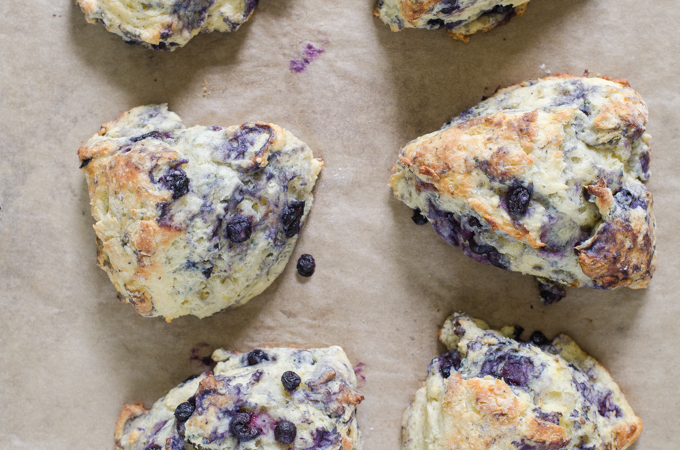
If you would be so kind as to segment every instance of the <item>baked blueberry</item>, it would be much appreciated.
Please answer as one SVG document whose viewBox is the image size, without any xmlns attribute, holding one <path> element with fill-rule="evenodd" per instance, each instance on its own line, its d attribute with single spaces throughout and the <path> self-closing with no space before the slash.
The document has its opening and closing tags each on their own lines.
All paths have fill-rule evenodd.
<svg viewBox="0 0 680 450">
<path fill-rule="evenodd" d="M 241 243 L 246 241 L 251 238 L 252 230 L 252 226 L 250 222 L 247 218 L 243 217 L 238 217 L 231 220 L 227 225 L 227 237 L 231 242 L 236 243 Z"/>
<path fill-rule="evenodd" d="M 296 437 L 297 432 L 297 428 L 295 424 L 289 421 L 284 421 L 278 422 L 275 427 L 274 432 L 276 441 L 286 444 L 292 444 Z"/>
<path fill-rule="evenodd" d="M 255 349 L 247 354 L 247 361 L 249 366 L 257 365 L 263 361 L 269 361 L 270 359 L 266 352 L 260 349 Z"/>
<path fill-rule="evenodd" d="M 298 374 L 292 371 L 287 371 L 282 374 L 281 379 L 283 386 L 286 390 L 291 391 L 297 389 L 301 382 L 301 379 Z"/>
<path fill-rule="evenodd" d="M 302 254 L 298 260 L 297 265 L 297 270 L 300 275 L 304 277 L 310 277 L 314 274 L 315 270 L 315 260 L 311 255 L 307 254 Z"/>
</svg>

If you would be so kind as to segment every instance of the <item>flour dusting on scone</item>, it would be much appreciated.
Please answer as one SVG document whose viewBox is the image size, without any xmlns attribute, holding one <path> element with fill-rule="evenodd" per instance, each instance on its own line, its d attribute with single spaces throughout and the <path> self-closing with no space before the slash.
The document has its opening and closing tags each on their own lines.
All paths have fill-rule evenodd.
<svg viewBox="0 0 680 450">
<path fill-rule="evenodd" d="M 449 244 L 461 247 L 466 255 L 480 262 L 536 276 L 544 302 L 551 303 L 564 297 L 563 286 L 603 288 L 607 289 L 624 286 L 636 289 L 647 287 L 655 269 L 655 223 L 651 194 L 644 183 L 649 179 L 650 136 L 645 130 L 648 112 L 644 102 L 626 81 L 559 75 L 506 88 L 454 119 L 440 130 L 416 139 L 402 149 L 391 183 L 396 197 L 427 218 L 436 230 Z"/>
<path fill-rule="evenodd" d="M 120 36 L 129 44 L 137 44 L 153 50 L 173 50 L 183 46 L 198 33 L 215 31 L 224 32 L 234 32 L 250 17 L 257 6 L 258 0 L 157 0 L 153 1 L 135 0 L 77 0 L 89 23 L 102 23 L 107 30 Z"/>
<path fill-rule="evenodd" d="M 479 31 L 487 32 L 496 27 L 506 23 L 515 17 L 523 15 L 526 11 L 529 0 L 500 1 L 496 0 L 379 0 L 375 8 L 374 15 L 378 17 L 394 31 L 399 31 L 405 28 L 446 29 L 448 34 L 456 39 L 467 42 L 471 35 Z"/>
<path fill-rule="evenodd" d="M 115 450 L 183 450 L 280 449 L 284 448 L 342 450 L 361 450 L 362 442 L 356 418 L 356 407 L 365 399 L 356 389 L 356 374 L 341 347 L 333 347 L 305 350 L 287 348 L 257 349 L 246 354 L 216 350 L 212 358 L 218 362 L 213 371 L 204 373 L 181 384 L 155 403 L 148 412 L 141 404 L 126 405 L 120 415 L 115 431 Z"/>
<path fill-rule="evenodd" d="M 98 249 L 98 264 L 107 272 L 123 302 L 132 304 L 136 311 L 145 316 L 164 316 L 167 320 L 189 314 L 204 318 L 228 307 L 240 306 L 269 286 L 285 267 L 312 206 L 312 190 L 323 163 L 314 158 L 309 147 L 280 126 L 264 123 L 250 123 L 227 128 L 198 126 L 186 129 L 177 115 L 169 111 L 166 105 L 137 107 L 105 125 L 78 153 L 88 185 Z"/>
<path fill-rule="evenodd" d="M 483 322 L 460 313 L 448 317 L 440 333 L 440 340 L 449 348 L 448 352 L 432 361 L 426 381 L 405 413 L 403 421 L 403 450 L 471 449 L 524 450 L 550 449 L 579 450 L 621 450 L 629 447 L 640 436 L 642 424 L 607 371 L 566 335 L 559 335 L 551 342 L 540 332 L 533 333 L 529 343 L 515 340 L 522 331 L 520 327 L 508 326 L 499 331 L 492 330 Z"/>
</svg>

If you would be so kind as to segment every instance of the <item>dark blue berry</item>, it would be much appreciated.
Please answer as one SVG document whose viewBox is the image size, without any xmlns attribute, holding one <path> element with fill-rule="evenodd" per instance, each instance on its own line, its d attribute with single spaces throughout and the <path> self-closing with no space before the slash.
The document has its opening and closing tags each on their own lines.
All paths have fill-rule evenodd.
<svg viewBox="0 0 680 450">
<path fill-rule="evenodd" d="M 201 271 L 203 275 L 204 275 L 206 279 L 210 278 L 211 275 L 214 268 L 214 266 L 209 266 L 211 267 L 206 268 Z"/>
<path fill-rule="evenodd" d="M 169 170 L 166 174 L 159 179 L 160 183 L 167 189 L 172 190 L 172 198 L 176 199 L 188 193 L 190 181 L 185 172 L 180 168 L 174 168 Z"/>
<path fill-rule="evenodd" d="M 293 371 L 285 371 L 281 377 L 281 381 L 285 389 L 291 391 L 297 389 L 301 382 L 301 378 Z"/>
<path fill-rule="evenodd" d="M 420 209 L 415 209 L 413 213 L 412 219 L 415 224 L 418 225 L 424 225 L 428 223 L 428 219 L 422 213 Z"/>
<path fill-rule="evenodd" d="M 513 219 L 518 220 L 522 218 L 527 212 L 532 193 L 527 188 L 520 186 L 515 186 L 509 190 L 505 197 L 505 203 L 509 214 Z"/>
<path fill-rule="evenodd" d="M 287 238 L 291 238 L 300 232 L 300 221 L 304 212 L 305 205 L 305 201 L 293 201 L 285 208 L 282 217 L 282 222 L 285 235 Z"/>
<path fill-rule="evenodd" d="M 545 345 L 549 343 L 549 341 L 545 335 L 540 331 L 534 331 L 530 337 L 530 342 L 534 344 L 535 345 L 540 346 Z"/>
<path fill-rule="evenodd" d="M 270 361 L 269 357 L 263 350 L 259 349 L 255 349 L 247 354 L 247 361 L 249 366 L 257 365 L 263 361 Z"/>
<path fill-rule="evenodd" d="M 311 255 L 307 254 L 302 254 L 297 263 L 297 270 L 300 275 L 304 277 L 310 277 L 314 274 L 315 270 L 315 260 Z"/>
<path fill-rule="evenodd" d="M 247 218 L 243 217 L 236 217 L 230 221 L 227 225 L 226 229 L 227 233 L 227 238 L 234 243 L 241 243 L 246 241 L 251 238 L 252 230 L 252 226 L 250 222 Z"/>
<path fill-rule="evenodd" d="M 85 167 L 91 162 L 92 158 L 85 158 L 87 159 L 83 159 L 79 167 L 79 169 L 81 169 Z"/>
<path fill-rule="evenodd" d="M 255 427 L 251 427 L 250 424 L 252 417 L 252 413 L 246 412 L 240 412 L 232 416 L 230 427 L 231 434 L 237 439 L 241 441 L 245 441 L 250 440 L 258 436 L 263 431 L 260 429 Z"/>
<path fill-rule="evenodd" d="M 285 421 L 285 420 L 278 423 L 275 428 L 274 433 L 276 441 L 286 444 L 291 444 L 295 440 L 297 432 L 296 425 L 289 421 Z"/>
<path fill-rule="evenodd" d="M 179 404 L 175 410 L 174 415 L 178 423 L 182 423 L 187 421 L 193 413 L 195 409 L 195 399 L 192 397 L 186 402 Z"/>
</svg>

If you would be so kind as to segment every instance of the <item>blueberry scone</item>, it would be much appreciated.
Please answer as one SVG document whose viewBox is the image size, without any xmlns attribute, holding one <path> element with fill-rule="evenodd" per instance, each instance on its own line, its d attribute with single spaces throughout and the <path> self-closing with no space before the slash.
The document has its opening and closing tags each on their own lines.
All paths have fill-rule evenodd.
<svg viewBox="0 0 680 450">
<path fill-rule="evenodd" d="M 138 107 L 103 125 L 101 130 L 77 152 L 88 184 L 98 251 L 98 263 L 108 274 L 123 302 L 132 304 L 136 311 L 145 316 L 163 316 L 168 320 L 187 314 L 205 317 L 228 307 L 241 305 L 264 290 L 284 270 L 312 204 L 312 190 L 323 163 L 314 157 L 308 146 L 279 126 L 265 123 L 250 123 L 227 128 L 198 126 L 186 129 L 178 116 L 162 105 Z"/>
<path fill-rule="evenodd" d="M 564 297 L 564 286 L 602 288 L 625 286 L 636 289 L 647 287 L 655 269 L 655 223 L 651 194 L 644 183 L 649 179 L 650 136 L 645 130 L 648 112 L 644 102 L 626 81 L 559 75 L 506 88 L 455 118 L 440 130 L 412 141 L 402 149 L 390 182 L 396 197 L 416 211 L 416 219 L 429 220 L 438 234 L 450 244 L 461 247 L 466 255 L 480 262 L 536 276 L 544 302 L 551 303 Z"/>
<path fill-rule="evenodd" d="M 375 16 L 378 17 L 394 31 L 399 31 L 405 28 L 446 29 L 448 34 L 456 39 L 467 42 L 471 35 L 479 31 L 487 32 L 496 27 L 505 24 L 513 18 L 524 14 L 527 8 L 529 0 L 500 1 L 496 0 L 379 0 L 374 11 Z"/>
<path fill-rule="evenodd" d="M 115 450 L 199 450 L 256 449 L 260 450 L 290 448 L 302 449 L 361 450 L 362 442 L 356 418 L 356 409 L 364 397 L 356 391 L 356 376 L 344 352 L 339 346 L 305 350 L 282 348 L 258 350 L 245 354 L 217 350 L 212 357 L 218 362 L 214 370 L 184 382 L 155 403 L 149 411 L 140 404 L 126 405 L 120 414 L 115 431 Z"/>
<path fill-rule="evenodd" d="M 251 16 L 259 0 L 156 0 L 152 1 L 136 0 L 77 0 L 89 23 L 102 23 L 107 30 L 120 36 L 128 43 L 141 45 L 147 48 L 157 50 L 173 50 L 184 45 L 198 33 L 215 31 L 226 32 L 236 31 Z"/>
<path fill-rule="evenodd" d="M 533 333 L 529 343 L 515 340 L 522 331 L 521 327 L 509 326 L 499 331 L 490 330 L 484 322 L 472 319 L 465 314 L 455 314 L 447 319 L 440 333 L 440 340 L 449 348 L 448 352 L 432 361 L 426 381 L 405 413 L 403 421 L 403 450 L 467 449 L 528 450 L 546 449 L 593 450 L 621 450 L 629 447 L 640 436 L 642 424 L 607 371 L 566 335 L 559 335 L 551 342 L 540 332 Z"/>
</svg>

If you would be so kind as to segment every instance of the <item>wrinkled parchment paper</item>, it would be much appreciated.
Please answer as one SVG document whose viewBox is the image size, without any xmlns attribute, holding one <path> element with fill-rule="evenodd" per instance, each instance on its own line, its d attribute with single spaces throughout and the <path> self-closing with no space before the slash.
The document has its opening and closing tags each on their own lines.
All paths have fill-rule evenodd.
<svg viewBox="0 0 680 450">
<path fill-rule="evenodd" d="M 401 415 L 424 378 L 430 360 L 443 351 L 436 333 L 448 313 L 461 309 L 498 327 L 515 322 L 530 332 L 540 328 L 550 337 L 563 330 L 609 369 L 645 426 L 636 449 L 680 449 L 675 410 L 678 400 L 680 285 L 678 256 L 680 243 L 673 230 L 679 219 L 676 139 L 679 133 L 680 11 L 675 0 L 532 0 L 526 15 L 463 45 L 441 32 L 411 30 L 395 33 L 372 16 L 373 0 L 262 0 L 253 18 L 236 33 L 200 35 L 175 53 L 156 53 L 127 45 L 102 27 L 88 24 L 72 0 L 1 1 L 0 7 L 0 449 L 112 449 L 114 425 L 123 403 L 142 401 L 148 406 L 189 375 L 208 369 L 200 360 L 218 347 L 247 351 L 258 346 L 342 346 L 365 378 L 359 416 L 367 450 L 399 449 Z M 387 183 L 398 149 L 412 139 L 437 128 L 501 86 L 561 72 L 581 74 L 584 70 L 628 79 L 648 102 L 653 140 L 652 181 L 658 228 L 658 269 L 648 291 L 569 289 L 567 299 L 550 307 L 541 306 L 533 279 L 473 262 L 437 236 L 430 226 L 414 226 L 409 210 L 393 198 Z M 145 319 L 115 300 L 115 289 L 95 263 L 95 243 L 85 179 L 77 168 L 76 150 L 104 123 L 136 105 L 167 102 L 188 124 L 227 126 L 255 120 L 279 123 L 308 144 L 327 163 L 315 190 L 315 205 L 288 268 L 265 293 L 243 307 L 201 320 L 188 316 L 167 324 L 161 319 Z M 310 280 L 298 277 L 294 263 L 302 252 L 316 257 L 317 272 Z M 290 71 L 290 61 L 302 57 L 308 42 L 324 50 L 301 72 Z"/>
</svg>

